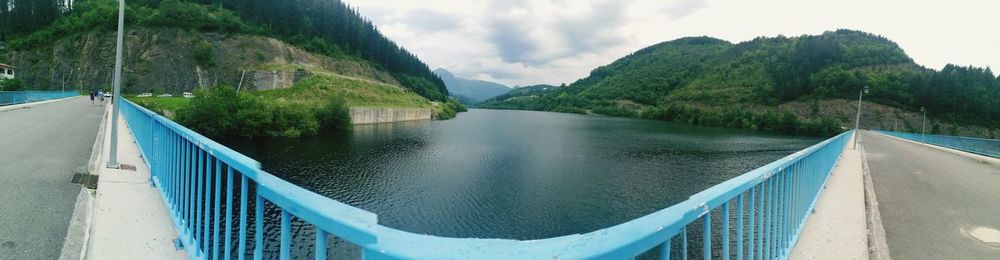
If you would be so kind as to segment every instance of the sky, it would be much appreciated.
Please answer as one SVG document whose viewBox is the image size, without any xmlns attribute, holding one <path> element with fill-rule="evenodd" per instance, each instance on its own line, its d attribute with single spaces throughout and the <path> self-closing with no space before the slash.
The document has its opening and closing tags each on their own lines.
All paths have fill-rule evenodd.
<svg viewBox="0 0 1000 260">
<path fill-rule="evenodd" d="M 948 63 L 966 66 L 1000 68 L 1000 14 L 1000 1 L 982 0 L 649 0 L 344 0 L 367 18 L 373 21 L 382 33 L 416 55 L 433 69 L 444 68 L 461 77 L 493 81 L 512 86 L 571 83 L 588 75 L 592 69 L 612 62 L 643 47 L 687 36 L 709 36 L 737 43 L 758 37 L 813 35 L 842 28 L 860 30 L 884 36 L 896 42 L 917 64 L 939 70 Z"/>
</svg>

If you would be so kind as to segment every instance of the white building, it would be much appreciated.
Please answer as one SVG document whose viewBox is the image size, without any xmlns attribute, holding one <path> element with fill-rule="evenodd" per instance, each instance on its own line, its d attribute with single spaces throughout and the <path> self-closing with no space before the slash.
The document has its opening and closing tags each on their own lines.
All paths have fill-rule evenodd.
<svg viewBox="0 0 1000 260">
<path fill-rule="evenodd" d="M 15 67 L 6 64 L 0 63 L 0 79 L 12 79 L 16 76 L 15 75 L 14 71 Z"/>
</svg>

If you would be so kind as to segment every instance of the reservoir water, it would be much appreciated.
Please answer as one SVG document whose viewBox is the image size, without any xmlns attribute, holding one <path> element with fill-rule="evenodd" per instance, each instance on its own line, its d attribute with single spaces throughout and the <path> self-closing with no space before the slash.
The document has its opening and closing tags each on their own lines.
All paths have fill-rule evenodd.
<svg viewBox="0 0 1000 260">
<path fill-rule="evenodd" d="M 315 192 L 377 214 L 382 225 L 416 233 L 453 237 L 536 239 L 589 232 L 619 224 L 667 207 L 709 187 L 817 143 L 823 139 L 779 135 L 752 131 L 692 126 L 657 121 L 544 112 L 488 110 L 474 109 L 451 120 L 355 126 L 351 131 L 325 133 L 318 136 L 294 139 L 227 140 L 227 145 L 261 162 L 265 171 Z M 303 245 L 311 245 L 311 235 L 296 235 Z M 269 218 L 268 229 L 277 228 L 277 219 Z"/>
</svg>

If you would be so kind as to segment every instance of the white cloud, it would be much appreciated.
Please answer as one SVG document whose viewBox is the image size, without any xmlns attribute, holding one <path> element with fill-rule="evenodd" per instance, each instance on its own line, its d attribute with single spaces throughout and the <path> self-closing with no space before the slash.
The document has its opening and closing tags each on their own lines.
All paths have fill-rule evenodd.
<svg viewBox="0 0 1000 260">
<path fill-rule="evenodd" d="M 513 0 L 462 1 L 458 0 L 347 0 L 348 4 L 358 7 L 361 13 L 373 20 L 383 33 L 418 56 L 433 68 L 444 67 L 460 76 L 495 81 L 511 85 L 550 84 L 568 83 L 588 75 L 589 71 L 646 46 L 682 37 L 706 35 L 734 42 L 746 41 L 758 36 L 817 34 L 841 28 L 855 29 L 883 35 L 896 42 L 919 64 L 938 69 L 949 63 L 1000 68 L 1000 38 L 994 28 L 1000 20 L 993 12 L 1000 9 L 1000 2 L 971 0 L 936 1 L 926 0 L 770 0 L 758 1 L 736 0 Z"/>
</svg>

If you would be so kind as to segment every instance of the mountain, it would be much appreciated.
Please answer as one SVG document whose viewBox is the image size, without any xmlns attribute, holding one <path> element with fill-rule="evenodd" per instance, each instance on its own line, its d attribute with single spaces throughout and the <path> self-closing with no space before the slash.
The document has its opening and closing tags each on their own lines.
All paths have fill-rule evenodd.
<svg viewBox="0 0 1000 260">
<path fill-rule="evenodd" d="M 450 72 L 443 68 L 439 68 L 433 71 L 445 84 L 450 94 L 454 96 L 467 105 L 474 105 L 485 100 L 508 92 L 510 88 L 501 84 L 493 82 L 478 80 L 471 80 L 455 76 Z"/>
<path fill-rule="evenodd" d="M 736 44 L 709 37 L 689 37 L 661 43 L 639 50 L 612 63 L 592 70 L 590 75 L 569 85 L 539 93 L 516 95 L 484 102 L 480 107 L 584 113 L 648 118 L 706 125 L 763 129 L 794 133 L 827 135 L 840 131 L 841 127 L 853 127 L 854 119 L 850 107 L 834 107 L 830 104 L 850 105 L 847 101 L 856 99 L 862 86 L 870 86 L 870 93 L 863 98 L 883 114 L 866 113 L 861 122 L 872 128 L 883 128 L 902 121 L 906 129 L 919 131 L 920 121 L 914 122 L 912 115 L 925 106 L 936 130 L 943 133 L 967 132 L 971 135 L 992 136 L 1000 133 L 1000 81 L 990 69 L 947 65 L 940 71 L 926 68 L 914 63 L 897 44 L 881 36 L 854 30 L 836 30 L 817 35 L 762 37 Z"/>
<path fill-rule="evenodd" d="M 289 69 L 284 64 L 321 68 L 349 76 L 400 86 L 431 100 L 447 102 L 448 92 L 444 84 L 422 61 L 381 34 L 370 21 L 360 16 L 356 10 L 337 0 L 130 0 L 125 13 L 127 33 L 125 62 L 127 90 L 137 92 L 162 90 L 171 92 L 188 91 L 201 86 L 218 84 L 239 85 L 243 70 L 282 73 L 274 67 Z M 0 40 L 5 41 L 9 48 L 0 51 L 0 60 L 9 60 L 23 71 L 19 73 L 28 87 L 39 89 L 58 88 L 70 82 L 74 86 L 98 87 L 110 85 L 110 69 L 113 63 L 108 63 L 107 50 L 113 47 L 118 6 L 115 0 L 68 1 L 58 0 L 0 0 L 0 20 L 16 26 L 0 26 Z M 301 53 L 324 58 L 303 60 Z"/>
</svg>

